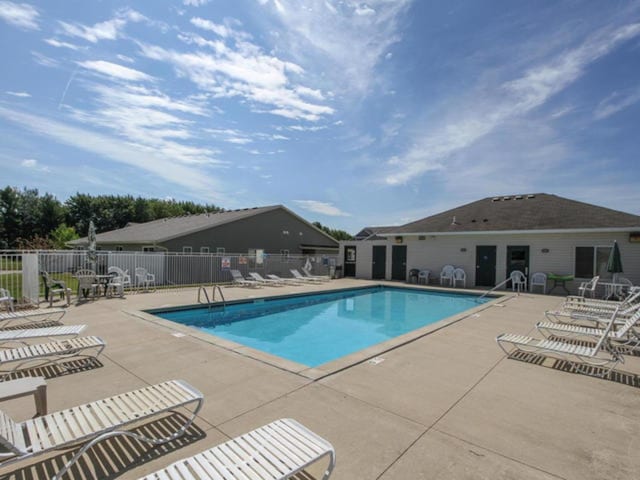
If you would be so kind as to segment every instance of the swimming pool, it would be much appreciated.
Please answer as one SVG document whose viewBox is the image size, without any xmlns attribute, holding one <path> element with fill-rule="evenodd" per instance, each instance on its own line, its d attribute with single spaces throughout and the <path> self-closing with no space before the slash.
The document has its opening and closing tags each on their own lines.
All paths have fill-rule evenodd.
<svg viewBox="0 0 640 480">
<path fill-rule="evenodd" d="M 315 367 L 470 309 L 490 300 L 473 295 L 381 286 L 284 297 L 274 297 L 228 304 L 225 308 L 215 307 L 210 310 L 206 307 L 165 310 L 153 310 L 148 312 L 165 319 L 190 326 L 219 337 L 311 367 Z"/>
</svg>

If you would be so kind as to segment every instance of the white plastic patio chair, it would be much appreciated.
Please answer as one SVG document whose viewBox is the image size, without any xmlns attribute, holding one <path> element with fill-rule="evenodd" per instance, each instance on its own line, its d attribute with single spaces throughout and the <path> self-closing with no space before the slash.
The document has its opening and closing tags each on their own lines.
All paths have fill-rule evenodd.
<svg viewBox="0 0 640 480">
<path fill-rule="evenodd" d="M 155 276 L 154 274 L 148 272 L 146 268 L 142 267 L 135 267 L 136 286 L 139 290 L 141 288 L 145 291 L 154 291 L 156 287 Z M 153 289 L 150 288 L 153 286 Z"/>
<path fill-rule="evenodd" d="M 108 274 L 112 274 L 117 277 L 119 277 L 122 284 L 123 289 L 126 288 L 132 288 L 131 277 L 128 270 L 123 270 L 119 267 L 115 266 L 109 266 L 108 269 Z"/>
<path fill-rule="evenodd" d="M 542 294 L 546 294 L 547 275 L 542 272 L 537 272 L 532 275 L 530 283 L 530 292 L 533 292 L 535 286 L 539 286 L 542 287 Z"/>
<path fill-rule="evenodd" d="M 0 289 L 0 306 L 4 306 L 4 307 L 7 312 L 13 312 L 14 310 L 14 300 L 11 296 L 9 291 L 7 289 L 1 288 Z"/>
<path fill-rule="evenodd" d="M 455 268 L 452 275 L 452 286 L 456 288 L 457 284 L 461 282 L 463 288 L 466 288 L 466 275 L 465 271 L 461 268 Z"/>
<path fill-rule="evenodd" d="M 455 269 L 456 268 L 452 265 L 445 265 L 442 269 L 440 275 L 440 285 L 444 285 L 446 282 L 449 286 L 453 286 L 453 273 Z"/>
<path fill-rule="evenodd" d="M 520 292 L 525 291 L 526 293 L 527 287 L 527 278 L 524 273 L 518 270 L 515 270 L 510 273 L 510 277 L 512 289 L 512 291 L 516 291 Z"/>
<path fill-rule="evenodd" d="M 591 298 L 595 298 L 595 291 L 599 280 L 599 276 L 596 276 L 587 282 L 582 282 L 578 288 L 580 296 L 584 298 L 587 292 Z"/>
<path fill-rule="evenodd" d="M 92 446 L 105 439 L 117 436 L 126 436 L 155 445 L 163 444 L 182 436 L 193 422 L 202 405 L 204 395 L 183 380 L 172 380 L 108 398 L 20 422 L 16 422 L 5 413 L 0 410 L 0 443 L 6 450 L 0 454 L 0 467 L 62 449 L 82 445 L 69 461 L 57 472 L 53 479 L 59 480 L 75 462 Z M 131 431 L 128 427 L 194 403 L 195 407 L 185 423 L 167 436 L 162 438 L 150 438 Z"/>
<path fill-rule="evenodd" d="M 28 368 L 41 367 L 47 365 L 56 365 L 66 370 L 65 366 L 59 363 L 71 359 L 92 357 L 97 358 L 107 345 L 101 338 L 94 336 L 88 336 L 31 345 L 8 349 L 0 349 L 0 381 L 7 380 L 14 372 Z"/>
<path fill-rule="evenodd" d="M 95 299 L 100 293 L 101 284 L 97 280 L 96 272 L 91 270 L 81 269 L 76 272 L 75 275 L 78 281 L 77 296 L 79 301 L 82 298 L 89 299 L 87 298 Z"/>
<path fill-rule="evenodd" d="M 145 476 L 142 480 L 246 480 L 284 480 L 294 478 L 313 478 L 305 474 L 298 476 L 304 469 L 325 457 L 329 457 L 329 464 L 321 479 L 328 480 L 335 466 L 335 451 L 330 443 L 293 419 L 280 419 L 193 456 L 176 462 L 164 469 Z"/>
</svg>

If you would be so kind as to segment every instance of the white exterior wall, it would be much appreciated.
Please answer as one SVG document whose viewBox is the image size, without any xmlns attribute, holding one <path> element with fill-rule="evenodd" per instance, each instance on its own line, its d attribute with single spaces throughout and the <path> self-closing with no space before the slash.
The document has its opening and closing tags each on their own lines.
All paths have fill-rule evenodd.
<svg viewBox="0 0 640 480">
<path fill-rule="evenodd" d="M 507 246 L 529 246 L 530 253 L 529 266 L 529 279 L 533 273 L 538 272 L 575 275 L 575 246 L 611 246 L 616 239 L 620 250 L 624 271 L 621 276 L 628 278 L 636 285 L 640 285 L 640 243 L 629 243 L 629 233 L 572 233 L 568 234 L 524 234 L 448 235 L 426 236 L 424 240 L 418 240 L 417 236 L 403 237 L 403 244 L 407 246 L 407 271 L 412 268 L 429 269 L 432 273 L 431 282 L 437 284 L 442 267 L 447 264 L 463 268 L 467 274 L 467 287 L 475 286 L 476 245 L 496 245 L 496 283 L 503 281 L 506 276 L 506 268 Z M 343 244 L 357 246 L 356 278 L 371 278 L 372 245 L 387 245 L 387 260 L 386 273 L 387 279 L 391 279 L 391 246 L 397 245 L 392 237 L 386 241 L 341 242 L 340 251 L 340 260 L 344 255 Z M 579 284 L 587 279 L 576 278 L 573 282 L 567 282 L 567 287 L 575 293 Z M 548 249 L 549 253 L 542 253 L 542 249 Z M 554 283 L 548 281 L 548 289 Z"/>
</svg>

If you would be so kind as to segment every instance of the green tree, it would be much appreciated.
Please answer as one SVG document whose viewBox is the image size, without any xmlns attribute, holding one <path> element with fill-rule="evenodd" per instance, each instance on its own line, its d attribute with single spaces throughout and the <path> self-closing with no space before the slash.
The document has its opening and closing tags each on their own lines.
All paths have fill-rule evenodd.
<svg viewBox="0 0 640 480">
<path fill-rule="evenodd" d="M 67 249 L 67 242 L 74 240 L 80 237 L 73 227 L 68 226 L 63 223 L 50 233 L 50 238 L 53 248 L 58 249 Z"/>
<path fill-rule="evenodd" d="M 341 240 L 352 240 L 354 237 L 347 232 L 343 230 L 336 229 L 332 229 L 328 227 L 321 224 L 321 223 L 317 221 L 312 224 L 326 233 L 331 236 L 336 240 L 340 241 Z"/>
<path fill-rule="evenodd" d="M 19 209 L 19 200 L 18 189 L 8 186 L 0 191 L 0 248 L 15 248 L 17 244 L 17 240 L 20 236 L 22 224 Z"/>
</svg>

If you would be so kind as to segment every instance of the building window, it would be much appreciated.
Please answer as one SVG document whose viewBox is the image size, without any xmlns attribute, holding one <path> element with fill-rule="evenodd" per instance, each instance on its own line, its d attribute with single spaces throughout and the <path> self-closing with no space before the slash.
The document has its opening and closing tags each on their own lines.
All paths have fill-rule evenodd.
<svg viewBox="0 0 640 480">
<path fill-rule="evenodd" d="M 200 249 L 200 253 L 208 254 L 210 252 L 209 247 L 201 247 Z"/>
<path fill-rule="evenodd" d="M 290 252 L 288 249 L 281 249 L 280 252 L 282 261 L 287 262 L 289 258 Z"/>
<path fill-rule="evenodd" d="M 155 247 L 153 246 L 143 246 L 142 249 L 143 252 L 153 252 L 155 251 Z"/>
<path fill-rule="evenodd" d="M 118 251 L 124 251 L 124 247 L 122 245 L 118 245 L 115 250 Z"/>
<path fill-rule="evenodd" d="M 225 248 L 223 247 L 217 247 L 216 250 L 216 254 L 225 254 Z"/>
<path fill-rule="evenodd" d="M 575 261 L 574 276 L 577 278 L 591 278 L 598 275 L 602 278 L 610 278 L 611 274 L 607 270 L 607 264 L 611 249 L 611 246 L 592 246 L 586 247 L 580 246 L 575 248 Z"/>
<path fill-rule="evenodd" d="M 183 246 L 183 253 L 192 253 L 193 250 L 191 246 Z"/>
</svg>

